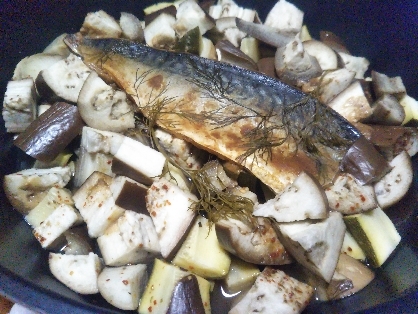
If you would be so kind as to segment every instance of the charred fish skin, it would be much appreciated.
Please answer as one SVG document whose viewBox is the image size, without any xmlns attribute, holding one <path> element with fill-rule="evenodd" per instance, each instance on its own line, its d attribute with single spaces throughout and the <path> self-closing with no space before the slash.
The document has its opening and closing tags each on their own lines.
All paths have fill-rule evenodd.
<svg viewBox="0 0 418 314">
<path fill-rule="evenodd" d="M 332 179 L 337 171 L 340 161 L 352 143 L 360 137 L 360 133 L 348 122 L 338 114 L 312 97 L 280 81 L 261 74 L 231 65 L 188 54 L 158 50 L 123 39 L 89 39 L 76 34 L 66 36 L 66 42 L 73 51 L 82 57 L 84 62 L 100 74 L 113 80 L 130 95 L 146 117 L 155 119 L 157 123 L 168 131 L 189 141 L 219 156 L 242 164 L 276 192 L 280 191 L 302 171 L 310 173 L 321 180 L 324 184 Z"/>
</svg>

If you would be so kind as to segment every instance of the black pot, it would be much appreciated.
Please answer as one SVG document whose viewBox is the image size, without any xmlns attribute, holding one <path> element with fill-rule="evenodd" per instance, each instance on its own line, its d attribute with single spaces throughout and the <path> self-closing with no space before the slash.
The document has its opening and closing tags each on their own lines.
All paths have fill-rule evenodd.
<svg viewBox="0 0 418 314">
<path fill-rule="evenodd" d="M 294 0 L 295 4 L 305 12 L 305 21 L 313 37 L 318 37 L 319 30 L 330 30 L 341 37 L 354 55 L 367 57 L 371 63 L 370 68 L 391 76 L 401 75 L 409 95 L 418 99 L 418 34 L 418 5 L 416 0 L 400 1 L 345 1 L 341 0 L 327 1 L 312 1 Z M 45 313 L 123 313 L 104 301 L 99 295 L 87 296 L 78 295 L 59 283 L 50 275 L 47 263 L 47 252 L 42 250 L 32 235 L 31 230 L 18 213 L 11 208 L 1 190 L 0 199 L 0 293 L 15 301 Z M 4 94 L 7 82 L 11 78 L 15 66 L 23 57 L 39 52 L 59 34 L 78 32 L 87 12 L 103 9 L 118 19 L 121 11 L 130 12 L 142 18 L 141 9 L 155 1 L 59 1 L 36 0 L 30 1 L 16 0 L 0 2 L 1 39 L 0 76 L 0 94 Z M 367 288 L 355 295 L 339 301 L 324 303 L 312 303 L 304 313 L 350 313 L 367 311 L 367 313 L 418 313 L 418 218 L 418 158 L 413 158 L 415 178 L 408 195 L 398 204 L 387 211 L 402 236 L 401 244 L 383 267 L 376 271 L 376 278 Z M 0 175 L 18 171 L 29 159 L 11 144 L 12 136 L 5 133 L 4 123 L 0 118 Z M 256 8 L 263 19 L 275 1 L 236 1 L 249 8 Z M 218 299 L 214 308 L 222 308 L 223 301 Z M 213 312 L 220 313 L 221 309 Z"/>
</svg>

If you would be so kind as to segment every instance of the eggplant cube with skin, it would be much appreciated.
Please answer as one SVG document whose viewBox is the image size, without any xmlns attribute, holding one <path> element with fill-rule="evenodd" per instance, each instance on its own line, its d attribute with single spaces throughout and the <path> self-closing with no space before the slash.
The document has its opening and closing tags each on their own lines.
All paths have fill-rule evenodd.
<svg viewBox="0 0 418 314">
<path fill-rule="evenodd" d="M 307 305 L 312 297 L 314 291 L 312 287 L 293 278 L 285 274 L 283 271 L 269 267 L 266 267 L 263 271 L 257 278 L 254 284 L 248 292 L 229 312 L 229 314 L 254 313 L 275 314 L 292 314 L 301 313 Z"/>
<path fill-rule="evenodd" d="M 334 273 L 335 268 L 337 264 L 343 241 L 346 229 L 341 213 L 335 212 L 331 212 L 328 218 L 316 223 L 305 222 L 281 223 L 277 225 L 281 240 L 286 248 L 299 263 L 328 282 L 330 281 Z"/>
<path fill-rule="evenodd" d="M 99 256 L 93 253 L 89 253 L 88 255 L 69 255 L 53 253 L 49 253 L 49 267 L 52 275 L 69 288 L 74 291 L 81 294 L 95 294 L 99 292 L 98 285 L 98 276 L 102 269 L 102 265 Z"/>
<path fill-rule="evenodd" d="M 328 203 L 324 190 L 316 179 L 304 172 L 302 172 L 294 181 L 292 184 L 288 185 L 282 193 L 278 194 L 275 198 L 270 200 L 263 204 L 256 206 L 253 213 L 254 216 L 258 216 L 272 218 L 279 222 L 289 222 L 310 219 L 323 219 L 327 217 Z"/>
<path fill-rule="evenodd" d="M 146 201 L 147 201 L 147 209 L 152 219 L 156 229 L 161 249 L 161 255 L 165 258 L 171 257 L 179 247 L 181 241 L 188 231 L 195 216 L 195 212 L 189 208 L 193 203 L 198 201 L 195 195 L 189 192 L 183 191 L 176 185 L 163 178 L 154 182 L 148 190 Z"/>
<path fill-rule="evenodd" d="M 116 205 L 122 208 L 140 213 L 144 213 L 148 214 L 146 207 L 146 203 L 145 199 L 148 187 L 129 178 L 124 176 L 118 176 L 114 178 L 110 187 L 114 198 Z"/>
<path fill-rule="evenodd" d="M 121 266 L 131 264 L 135 264 L 149 261 L 152 258 L 159 254 L 160 250 L 157 233 L 150 217 L 145 215 L 128 210 L 126 210 L 122 216 L 112 225 L 108 228 L 102 236 L 98 237 L 97 241 L 104 260 L 105 264 L 109 266 Z"/>
<path fill-rule="evenodd" d="M 82 221 L 80 215 L 72 206 L 64 204 L 60 204 L 42 223 L 33 230 L 33 232 L 37 240 L 39 241 L 43 248 L 47 248 L 60 236 L 72 226 L 77 223 Z"/>
<path fill-rule="evenodd" d="M 134 310 L 138 308 L 141 294 L 144 290 L 148 278 L 147 271 L 147 266 L 144 264 L 136 264 L 138 265 L 133 265 L 117 267 L 107 267 L 103 269 L 98 278 L 98 286 L 100 294 L 111 304 L 116 307 L 123 310 Z"/>
<path fill-rule="evenodd" d="M 94 172 L 73 195 L 74 202 L 76 207 L 79 211 L 87 225 L 89 235 L 94 238 L 101 236 L 109 226 L 119 218 L 125 210 L 116 205 L 110 187 L 112 183 L 112 177 L 99 172 Z"/>
</svg>

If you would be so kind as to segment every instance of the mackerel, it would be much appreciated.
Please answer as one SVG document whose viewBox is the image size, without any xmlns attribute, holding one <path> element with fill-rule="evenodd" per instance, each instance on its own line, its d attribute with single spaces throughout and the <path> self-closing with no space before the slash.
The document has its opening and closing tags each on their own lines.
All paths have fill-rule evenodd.
<svg viewBox="0 0 418 314">
<path fill-rule="evenodd" d="M 76 34 L 66 36 L 65 42 L 75 53 L 81 56 L 86 65 L 98 72 L 101 76 L 114 81 L 131 97 L 145 117 L 151 119 L 162 128 L 216 155 L 222 159 L 229 159 L 244 166 L 263 182 L 276 192 L 280 192 L 304 170 L 319 179 L 321 183 L 325 184 L 332 180 L 338 170 L 340 161 L 348 149 L 360 136 L 359 131 L 337 113 L 314 98 L 276 79 L 232 65 L 184 53 L 178 53 L 154 49 L 135 42 L 122 39 L 92 39 Z"/>
</svg>

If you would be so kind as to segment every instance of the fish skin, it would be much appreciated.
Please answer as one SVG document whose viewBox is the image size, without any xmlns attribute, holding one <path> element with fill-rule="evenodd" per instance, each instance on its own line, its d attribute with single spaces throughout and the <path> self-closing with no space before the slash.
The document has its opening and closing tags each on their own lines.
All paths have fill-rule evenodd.
<svg viewBox="0 0 418 314">
<path fill-rule="evenodd" d="M 73 34 L 66 37 L 65 42 L 76 54 L 80 55 L 85 63 L 104 77 L 110 78 L 130 95 L 142 113 L 147 117 L 154 116 L 158 125 L 173 134 L 217 155 L 222 159 L 229 159 L 241 164 L 277 193 L 282 191 L 286 185 L 292 182 L 300 172 L 305 171 L 319 179 L 322 184 L 330 183 L 338 169 L 340 160 L 354 141 L 360 137 L 360 133 L 348 122 L 338 114 L 315 99 L 280 81 L 261 74 L 231 65 L 191 55 L 158 50 L 123 39 L 92 39 Z M 260 139 L 265 139 L 262 149 L 250 151 L 255 143 L 260 143 Z M 155 109 L 158 104 L 164 104 L 155 117 Z"/>
</svg>

